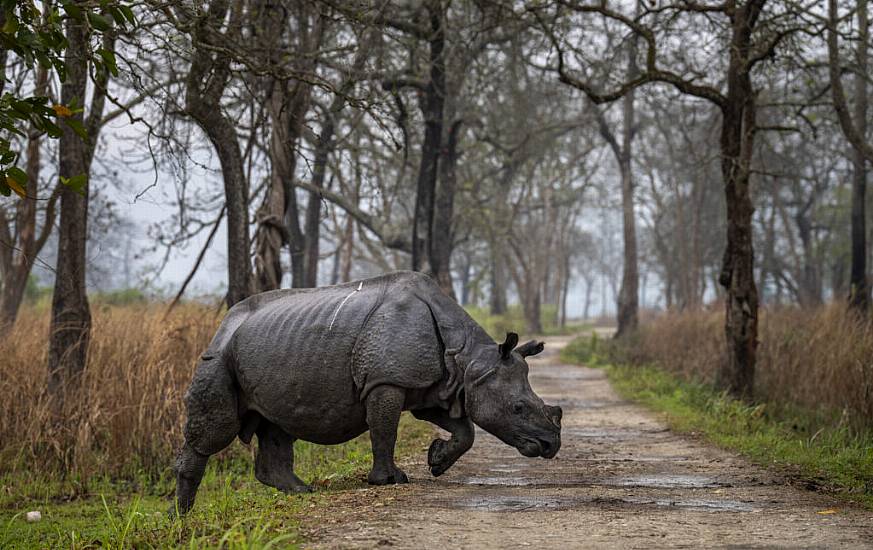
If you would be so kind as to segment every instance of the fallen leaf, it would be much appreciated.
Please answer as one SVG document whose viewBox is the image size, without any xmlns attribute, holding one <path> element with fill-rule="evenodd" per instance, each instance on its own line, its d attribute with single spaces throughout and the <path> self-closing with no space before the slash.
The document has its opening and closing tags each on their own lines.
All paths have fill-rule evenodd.
<svg viewBox="0 0 873 550">
<path fill-rule="evenodd" d="M 838 511 L 834 509 L 825 509 L 827 510 L 822 510 L 817 512 L 817 514 L 822 515 L 829 515 L 836 514 Z"/>
</svg>

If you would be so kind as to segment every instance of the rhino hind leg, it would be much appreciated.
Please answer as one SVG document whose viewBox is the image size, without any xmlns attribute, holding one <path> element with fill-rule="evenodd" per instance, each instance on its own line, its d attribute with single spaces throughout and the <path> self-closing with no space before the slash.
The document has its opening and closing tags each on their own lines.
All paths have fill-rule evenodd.
<svg viewBox="0 0 873 550">
<path fill-rule="evenodd" d="M 312 488 L 301 480 L 293 471 L 293 445 L 294 439 L 276 425 L 262 418 L 257 426 L 258 447 L 255 462 L 255 476 L 260 482 L 286 493 L 296 493 L 311 492 Z"/>
<path fill-rule="evenodd" d="M 458 459 L 472 447 L 475 436 L 474 427 L 469 417 L 453 418 L 443 409 L 434 408 L 413 411 L 413 415 L 417 418 L 430 422 L 451 433 L 451 437 L 448 441 L 440 438 L 434 439 L 429 448 L 428 461 L 432 475 L 439 476 L 449 469 Z"/>
<path fill-rule="evenodd" d="M 408 483 L 408 476 L 394 464 L 394 449 L 397 437 L 397 430 L 405 399 L 405 389 L 384 385 L 374 388 L 366 398 L 366 415 L 371 437 L 373 460 L 373 467 L 368 476 L 368 483 L 375 485 L 382 485 L 400 483 Z"/>
</svg>

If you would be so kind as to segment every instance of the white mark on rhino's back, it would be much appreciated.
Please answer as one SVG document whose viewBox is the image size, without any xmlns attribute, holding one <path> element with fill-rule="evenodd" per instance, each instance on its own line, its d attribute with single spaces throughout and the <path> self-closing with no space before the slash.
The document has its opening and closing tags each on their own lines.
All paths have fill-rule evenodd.
<svg viewBox="0 0 873 550">
<path fill-rule="evenodd" d="M 339 305 L 334 313 L 333 317 L 329 326 L 329 331 L 331 331 L 334 324 L 341 309 L 352 296 L 356 293 L 361 290 L 363 285 L 363 281 L 361 281 L 356 289 L 347 295 Z"/>
</svg>

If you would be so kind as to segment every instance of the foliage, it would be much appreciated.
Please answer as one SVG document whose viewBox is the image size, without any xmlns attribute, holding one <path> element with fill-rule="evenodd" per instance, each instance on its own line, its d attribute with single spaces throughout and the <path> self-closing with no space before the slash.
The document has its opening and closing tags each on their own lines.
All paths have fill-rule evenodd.
<svg viewBox="0 0 873 550">
<path fill-rule="evenodd" d="M 3 0 L 0 6 L 2 13 L 2 26 L 0 30 L 0 44 L 6 50 L 15 54 L 31 70 L 37 65 L 54 71 L 62 83 L 66 77 L 66 67 L 63 55 L 68 43 L 63 30 L 64 23 L 70 19 L 84 24 L 93 32 L 111 32 L 114 23 L 122 28 L 136 24 L 134 15 L 129 5 L 107 0 L 101 0 L 92 7 L 70 0 L 61 1 L 59 7 L 45 2 L 42 11 L 31 1 Z M 16 92 L 5 92 L 0 98 L 0 168 L 0 194 L 7 196 L 14 192 L 23 198 L 26 194 L 27 174 L 16 166 L 18 155 L 12 148 L 11 136 L 24 136 L 29 126 L 39 133 L 58 139 L 62 134 L 63 124 L 71 129 L 82 139 L 88 139 L 83 123 L 74 115 L 83 111 L 80 98 L 70 105 L 50 104 L 50 98 L 44 95 L 21 96 Z M 91 54 L 91 60 L 98 72 L 105 71 L 117 76 L 118 71 L 114 52 L 104 48 L 97 48 Z M 81 174 L 62 180 L 62 183 L 82 192 L 87 182 L 87 175 Z"/>
</svg>

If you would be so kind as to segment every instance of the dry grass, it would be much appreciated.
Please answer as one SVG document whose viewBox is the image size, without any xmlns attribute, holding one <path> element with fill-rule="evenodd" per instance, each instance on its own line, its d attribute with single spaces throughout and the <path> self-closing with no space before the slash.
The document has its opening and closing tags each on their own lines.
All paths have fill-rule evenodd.
<svg viewBox="0 0 873 550">
<path fill-rule="evenodd" d="M 797 407 L 854 427 L 873 428 L 873 321 L 860 321 L 840 304 L 832 304 L 815 310 L 804 310 L 794 307 L 762 310 L 759 328 L 759 345 L 755 395 L 758 400 L 789 407 Z M 689 379 L 712 382 L 720 362 L 724 360 L 723 309 L 716 307 L 708 310 L 666 314 L 643 325 L 638 341 L 624 350 L 622 359 L 636 364 L 651 363 Z"/>
<path fill-rule="evenodd" d="M 163 305 L 121 307 L 103 306 L 93 311 L 93 332 L 87 367 L 79 389 L 66 400 L 60 421 L 55 421 L 46 391 L 46 367 L 48 312 L 25 309 L 12 330 L 0 342 L 0 474 L 28 472 L 62 475 L 69 479 L 86 479 L 91 476 L 154 475 L 166 470 L 180 440 L 184 411 L 182 396 L 190 380 L 199 354 L 205 349 L 220 320 L 213 310 L 193 305 L 180 306 L 165 321 Z"/>
</svg>

